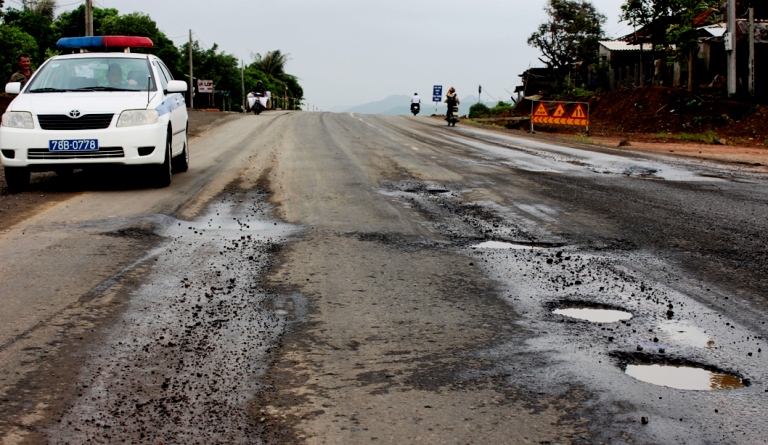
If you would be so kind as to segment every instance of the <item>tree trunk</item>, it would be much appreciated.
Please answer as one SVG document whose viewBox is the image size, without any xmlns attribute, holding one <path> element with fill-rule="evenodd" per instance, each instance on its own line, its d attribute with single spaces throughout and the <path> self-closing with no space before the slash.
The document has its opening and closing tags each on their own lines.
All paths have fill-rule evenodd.
<svg viewBox="0 0 768 445">
<path fill-rule="evenodd" d="M 694 56 L 694 50 L 695 49 L 691 48 L 689 53 L 688 62 L 688 91 L 691 92 L 693 91 L 693 78 Z"/>
</svg>

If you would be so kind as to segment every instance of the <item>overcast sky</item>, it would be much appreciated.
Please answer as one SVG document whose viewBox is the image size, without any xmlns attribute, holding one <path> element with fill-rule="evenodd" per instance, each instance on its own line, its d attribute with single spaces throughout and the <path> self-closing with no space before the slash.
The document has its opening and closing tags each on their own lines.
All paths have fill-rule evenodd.
<svg viewBox="0 0 768 445">
<path fill-rule="evenodd" d="M 508 100 L 520 80 L 518 76 L 530 65 L 539 65 L 537 51 L 527 45 L 527 37 L 547 18 L 543 10 L 546 0 L 269 0 L 94 0 L 96 6 L 115 8 L 122 14 L 140 11 L 147 13 L 164 33 L 179 45 L 187 41 L 189 29 L 205 48 L 217 43 L 221 50 L 250 62 L 252 54 L 278 49 L 291 55 L 285 71 L 299 77 L 309 106 L 327 110 L 339 106 L 352 106 L 379 100 L 394 94 L 412 95 L 416 91 L 426 100 L 431 100 L 432 85 L 454 86 L 461 97 L 477 94 L 478 84 L 483 86 L 483 100 Z M 592 0 L 593 5 L 608 18 L 605 28 L 610 37 L 628 34 L 629 28 L 617 20 L 623 0 Z M 76 0 L 60 0 L 57 14 L 77 7 Z M 18 0 L 6 0 L 6 6 L 17 7 Z"/>
</svg>

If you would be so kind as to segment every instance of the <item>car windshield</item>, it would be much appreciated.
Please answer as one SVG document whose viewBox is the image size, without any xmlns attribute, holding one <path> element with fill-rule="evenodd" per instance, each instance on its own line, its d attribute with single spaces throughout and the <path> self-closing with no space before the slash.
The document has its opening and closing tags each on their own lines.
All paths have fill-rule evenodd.
<svg viewBox="0 0 768 445">
<path fill-rule="evenodd" d="M 102 57 L 84 58 L 56 59 L 42 66 L 30 84 L 27 92 L 33 93 L 79 91 L 147 91 L 149 81 L 149 90 L 156 91 L 154 79 L 150 79 L 150 67 L 147 59 L 131 58 Z"/>
</svg>

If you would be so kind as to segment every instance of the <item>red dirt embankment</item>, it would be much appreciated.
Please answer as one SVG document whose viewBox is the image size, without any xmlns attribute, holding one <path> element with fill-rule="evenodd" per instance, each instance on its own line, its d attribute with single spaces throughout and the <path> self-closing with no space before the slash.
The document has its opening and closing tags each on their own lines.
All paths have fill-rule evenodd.
<svg viewBox="0 0 768 445">
<path fill-rule="evenodd" d="M 594 97 L 591 101 L 590 132 L 596 135 L 611 136 L 639 137 L 643 139 L 650 135 L 657 139 L 667 133 L 673 135 L 686 134 L 690 136 L 699 134 L 709 139 L 734 139 L 733 143 L 752 145 L 764 145 L 768 136 L 768 110 L 764 107 L 730 100 L 712 99 L 694 94 L 678 88 L 654 87 L 644 87 L 633 89 L 621 90 Z"/>
</svg>

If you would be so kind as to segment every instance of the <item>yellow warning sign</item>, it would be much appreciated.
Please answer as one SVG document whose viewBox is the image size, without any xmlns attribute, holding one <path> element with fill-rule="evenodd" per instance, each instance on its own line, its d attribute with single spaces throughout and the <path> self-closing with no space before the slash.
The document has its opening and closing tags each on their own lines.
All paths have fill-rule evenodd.
<svg viewBox="0 0 768 445">
<path fill-rule="evenodd" d="M 549 114 L 544 104 L 540 103 L 534 114 L 534 116 L 539 117 L 549 117 Z"/>
<path fill-rule="evenodd" d="M 575 110 L 571 116 L 572 118 L 577 119 L 586 119 L 587 117 L 585 113 L 581 104 L 578 104 Z"/>
<path fill-rule="evenodd" d="M 564 116 L 566 113 L 565 109 L 563 105 L 564 104 L 558 104 L 558 105 L 555 111 L 552 116 L 558 118 Z"/>
</svg>

